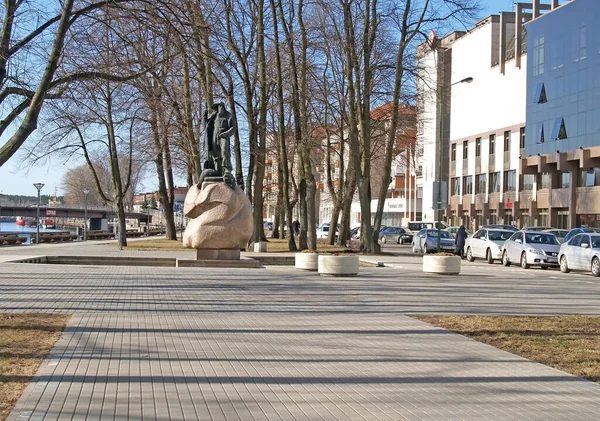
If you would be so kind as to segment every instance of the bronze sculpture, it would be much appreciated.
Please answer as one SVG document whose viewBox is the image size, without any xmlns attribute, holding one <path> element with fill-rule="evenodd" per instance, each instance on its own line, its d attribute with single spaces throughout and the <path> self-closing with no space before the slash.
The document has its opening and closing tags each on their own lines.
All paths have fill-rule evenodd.
<svg viewBox="0 0 600 421">
<path fill-rule="evenodd" d="M 230 143 L 229 139 L 234 132 L 235 128 L 235 123 L 230 112 L 226 110 L 223 103 L 215 103 L 211 108 L 210 113 L 206 109 L 203 118 L 205 129 L 205 145 L 207 153 L 207 159 L 204 164 L 204 168 L 199 181 L 199 185 L 208 178 L 213 182 L 216 178 L 221 179 L 233 189 L 237 183 L 231 172 L 232 168 L 231 160 Z"/>
</svg>

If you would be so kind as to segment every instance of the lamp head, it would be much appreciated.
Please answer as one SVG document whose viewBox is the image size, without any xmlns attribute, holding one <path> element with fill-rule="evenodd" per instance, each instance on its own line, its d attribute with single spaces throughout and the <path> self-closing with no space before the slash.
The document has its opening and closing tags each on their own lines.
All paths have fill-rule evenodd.
<svg viewBox="0 0 600 421">
<path fill-rule="evenodd" d="M 464 83 L 469 83 L 473 82 L 473 77 L 468 77 L 463 79 L 459 82 Z"/>
<path fill-rule="evenodd" d="M 42 188 L 43 188 L 45 184 L 43 183 L 34 183 L 33 185 L 35 186 L 39 193 Z"/>
</svg>

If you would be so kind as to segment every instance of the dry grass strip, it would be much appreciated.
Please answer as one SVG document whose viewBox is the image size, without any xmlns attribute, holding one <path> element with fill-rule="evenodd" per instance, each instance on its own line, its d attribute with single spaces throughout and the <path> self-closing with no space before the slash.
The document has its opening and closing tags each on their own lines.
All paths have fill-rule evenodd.
<svg viewBox="0 0 600 421">
<path fill-rule="evenodd" d="M 70 316 L 66 315 L 36 314 L 0 314 L 0 420 L 5 420 L 46 356 L 60 336 Z"/>
<path fill-rule="evenodd" d="M 600 317 L 594 316 L 541 316 L 535 317 L 519 316 L 414 316 L 420 320 L 447 329 L 498 348 L 592 381 L 600 383 Z"/>
</svg>

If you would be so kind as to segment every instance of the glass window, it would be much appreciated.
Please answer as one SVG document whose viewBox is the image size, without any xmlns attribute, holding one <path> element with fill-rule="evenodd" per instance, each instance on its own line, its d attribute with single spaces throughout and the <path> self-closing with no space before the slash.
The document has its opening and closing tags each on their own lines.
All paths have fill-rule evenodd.
<svg viewBox="0 0 600 421">
<path fill-rule="evenodd" d="M 437 230 L 429 229 L 427 230 L 426 231 L 426 235 L 430 237 L 435 237 L 437 238 L 438 231 Z M 450 233 L 448 231 L 442 230 L 440 232 L 440 238 L 452 238 Z"/>
<path fill-rule="evenodd" d="M 479 239 L 485 236 L 485 231 L 483 230 L 478 230 L 473 236 L 474 237 L 472 238 Z"/>
<path fill-rule="evenodd" d="M 592 242 L 592 243 L 591 247 L 595 249 L 600 249 L 600 236 L 593 236 L 592 238 L 591 236 Z"/>
<path fill-rule="evenodd" d="M 489 240 L 494 241 L 504 241 L 508 239 L 513 233 L 509 231 L 488 231 L 488 236 Z"/>
<path fill-rule="evenodd" d="M 477 175 L 476 176 L 476 182 L 475 189 L 476 189 L 475 193 L 477 194 L 486 193 L 487 174 L 479 174 Z"/>
<path fill-rule="evenodd" d="M 500 192 L 500 172 L 493 172 L 495 173 L 490 173 L 490 193 L 496 193 Z"/>
<path fill-rule="evenodd" d="M 541 35 L 533 40 L 533 70 L 534 76 L 541 75 L 544 73 L 545 53 L 545 46 L 544 35 Z"/>
<path fill-rule="evenodd" d="M 516 170 L 510 170 L 504 172 L 504 190 L 505 192 L 512 191 L 516 191 Z"/>
<path fill-rule="evenodd" d="M 524 191 L 529 190 L 533 190 L 535 179 L 535 174 L 523 174 L 521 177 L 521 188 L 520 190 Z"/>
<path fill-rule="evenodd" d="M 590 236 L 586 234 L 583 234 L 582 237 L 581 244 L 587 244 L 589 248 L 590 244 L 591 246 Z"/>
<path fill-rule="evenodd" d="M 456 196 L 456 195 L 460 195 L 460 184 L 459 177 L 453 177 L 451 180 L 451 195 Z"/>
<path fill-rule="evenodd" d="M 596 181 L 596 175 L 599 169 L 593 168 L 588 169 L 584 169 L 580 170 L 578 186 L 581 187 L 590 187 L 598 185 Z"/>
<path fill-rule="evenodd" d="M 524 149 L 525 147 L 525 136 L 526 130 L 525 132 L 525 127 L 521 127 L 520 130 L 520 149 Z"/>
<path fill-rule="evenodd" d="M 536 126 L 536 142 L 539 144 L 544 143 L 545 140 L 544 135 L 544 130 L 543 123 L 538 123 Z"/>
<path fill-rule="evenodd" d="M 536 104 L 540 104 L 548 102 L 547 101 L 547 97 L 544 83 L 541 82 L 537 84 L 535 88 L 534 101 Z"/>
<path fill-rule="evenodd" d="M 558 183 L 557 188 L 569 188 L 571 183 L 571 176 L 570 172 L 559 172 L 558 175 Z"/>
<path fill-rule="evenodd" d="M 510 151 L 510 143 L 511 131 L 505 131 L 504 134 L 504 151 L 506 152 Z"/>
<path fill-rule="evenodd" d="M 564 118 L 559 117 L 555 119 L 554 125 L 552 133 L 552 139 L 559 140 L 566 139 L 567 137 L 567 133 Z"/>
<path fill-rule="evenodd" d="M 476 138 L 476 157 L 477 157 L 481 156 L 481 138 Z"/>
<path fill-rule="evenodd" d="M 491 155 L 495 154 L 495 134 L 491 134 L 490 136 L 489 134 L 489 154 Z"/>
<path fill-rule="evenodd" d="M 453 143 L 451 146 L 451 161 L 456 161 L 456 143 Z"/>
<path fill-rule="evenodd" d="M 465 140 L 463 143 L 463 159 L 467 159 L 468 157 L 468 140 Z"/>
<path fill-rule="evenodd" d="M 550 174 L 548 173 L 542 173 L 538 174 L 538 189 L 549 189 L 551 185 L 551 181 Z"/>
<path fill-rule="evenodd" d="M 525 239 L 527 244 L 541 244 L 560 245 L 555 235 L 547 233 L 540 233 L 536 232 L 534 233 L 525 233 Z"/>
<path fill-rule="evenodd" d="M 587 58 L 587 29 L 586 25 L 582 25 L 579 29 L 579 45 L 578 58 L 579 60 L 583 60 Z"/>
<path fill-rule="evenodd" d="M 473 178 L 470 174 L 469 176 L 463 176 L 463 194 L 466 195 L 473 194 Z"/>
<path fill-rule="evenodd" d="M 574 246 L 580 246 L 581 243 L 583 238 L 583 234 L 580 234 L 575 236 L 569 241 L 569 245 Z"/>
</svg>

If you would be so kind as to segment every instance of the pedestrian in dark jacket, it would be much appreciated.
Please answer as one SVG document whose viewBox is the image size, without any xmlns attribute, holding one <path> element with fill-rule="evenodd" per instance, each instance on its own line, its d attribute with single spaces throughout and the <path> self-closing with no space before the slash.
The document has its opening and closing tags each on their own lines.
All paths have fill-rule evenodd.
<svg viewBox="0 0 600 421">
<path fill-rule="evenodd" d="M 455 242 L 457 255 L 461 256 L 461 258 L 464 258 L 464 252 L 465 242 L 467 237 L 467 233 L 464 226 L 461 225 L 456 234 Z"/>
<path fill-rule="evenodd" d="M 294 232 L 295 235 L 298 236 L 300 232 L 300 224 L 298 220 L 296 219 L 294 219 L 292 223 L 292 228 Z"/>
</svg>

